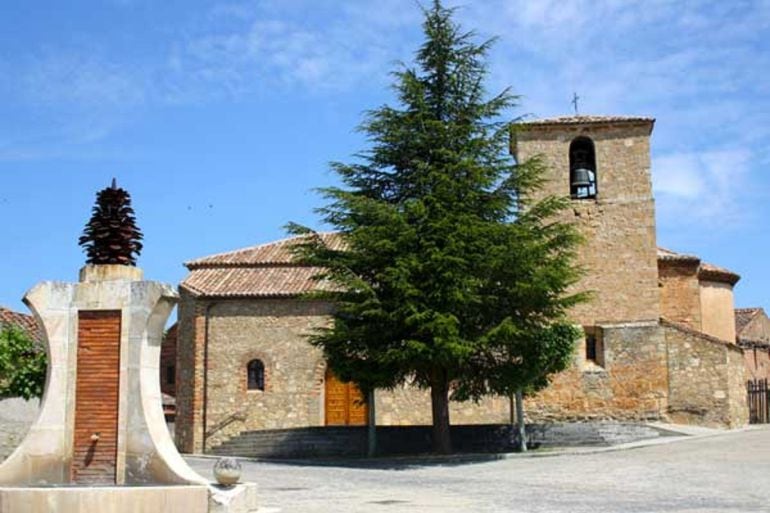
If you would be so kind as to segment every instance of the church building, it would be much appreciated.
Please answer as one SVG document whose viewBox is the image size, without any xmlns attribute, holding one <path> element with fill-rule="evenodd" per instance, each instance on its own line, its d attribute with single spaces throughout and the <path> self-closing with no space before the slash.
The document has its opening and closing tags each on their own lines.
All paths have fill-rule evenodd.
<svg viewBox="0 0 770 513">
<path fill-rule="evenodd" d="M 512 153 L 520 161 L 539 155 L 547 166 L 547 181 L 540 193 L 567 196 L 573 200 L 562 219 L 576 224 L 585 238 L 578 261 L 588 272 L 578 287 L 595 292 L 592 301 L 575 307 L 570 316 L 586 333 L 576 350 L 571 368 L 555 377 L 547 389 L 527 400 L 526 408 L 530 421 L 569 420 L 655 420 L 723 427 L 741 426 L 747 422 L 744 351 L 736 342 L 733 287 L 740 278 L 735 273 L 701 261 L 698 257 L 657 247 L 650 165 L 650 138 L 655 120 L 647 117 L 573 116 L 517 123 L 513 128 Z M 319 269 L 294 263 L 290 252 L 291 238 L 192 260 L 185 264 L 190 272 L 181 284 L 175 360 L 166 361 L 166 375 L 176 379 L 176 441 L 183 452 L 205 452 L 244 431 L 316 426 L 366 424 L 370 415 L 355 384 L 339 382 L 327 369 L 321 351 L 308 343 L 307 334 L 329 322 L 333 304 L 301 297 L 306 292 L 325 284 L 312 279 Z M 429 392 L 407 385 L 396 390 L 375 392 L 376 425 L 408 425 L 431 424 Z M 453 403 L 450 415 L 453 424 L 488 424 L 509 422 L 509 398 L 491 397 L 479 403 Z M 337 247 L 342 242 L 335 234 L 324 234 L 327 244 Z"/>
</svg>

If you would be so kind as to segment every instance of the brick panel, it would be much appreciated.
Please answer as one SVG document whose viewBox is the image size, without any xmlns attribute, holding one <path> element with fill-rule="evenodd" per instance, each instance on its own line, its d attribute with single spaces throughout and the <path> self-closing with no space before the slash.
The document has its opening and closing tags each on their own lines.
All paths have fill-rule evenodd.
<svg viewBox="0 0 770 513">
<path fill-rule="evenodd" d="M 164 336 L 161 347 L 159 372 L 160 370 L 160 383 L 162 393 L 175 397 L 176 395 L 176 374 L 177 370 L 176 363 L 178 325 L 174 324 L 167 332 Z"/>
<path fill-rule="evenodd" d="M 71 480 L 78 484 L 115 484 L 116 474 L 118 406 L 119 386 L 121 311 L 80 311 L 78 318 L 78 340 L 75 421 Z M 100 435 L 97 441 L 91 440 L 94 433 Z"/>
</svg>

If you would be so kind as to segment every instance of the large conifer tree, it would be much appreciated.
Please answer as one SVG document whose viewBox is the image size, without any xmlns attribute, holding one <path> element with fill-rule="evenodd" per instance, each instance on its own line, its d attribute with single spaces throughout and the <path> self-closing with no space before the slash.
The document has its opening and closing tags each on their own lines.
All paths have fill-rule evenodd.
<svg viewBox="0 0 770 513">
<path fill-rule="evenodd" d="M 333 324 L 315 335 L 311 341 L 323 349 L 331 368 L 343 379 L 356 381 L 363 389 L 390 388 L 408 380 L 431 390 L 434 451 L 451 452 L 449 432 L 449 400 L 452 393 L 459 399 L 473 399 L 543 384 L 549 373 L 565 368 L 577 334 L 564 320 L 565 310 L 583 298 L 565 292 L 579 278 L 572 262 L 578 238 L 572 227 L 553 222 L 553 217 L 565 204 L 566 199 L 550 198 L 536 202 L 529 200 L 541 182 L 540 162 L 515 163 L 509 153 L 509 125 L 500 118 L 517 100 L 507 91 L 488 99 L 484 84 L 487 73 L 485 58 L 492 42 L 477 43 L 453 21 L 453 12 L 437 0 L 424 13 L 425 42 L 416 54 L 416 65 L 395 72 L 398 107 L 384 106 L 369 112 L 362 127 L 372 145 L 352 164 L 332 164 L 344 186 L 322 189 L 330 203 L 319 210 L 325 222 L 335 227 L 346 242 L 344 250 L 333 250 L 309 229 L 290 224 L 292 233 L 306 235 L 296 249 L 302 261 L 328 269 L 321 277 L 338 285 L 337 292 L 323 293 L 338 304 Z"/>
</svg>

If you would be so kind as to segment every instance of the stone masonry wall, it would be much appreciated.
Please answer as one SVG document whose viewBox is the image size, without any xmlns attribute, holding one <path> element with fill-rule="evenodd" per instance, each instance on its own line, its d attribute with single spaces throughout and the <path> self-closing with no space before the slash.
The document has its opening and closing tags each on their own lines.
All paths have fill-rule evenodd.
<svg viewBox="0 0 770 513">
<path fill-rule="evenodd" d="M 659 266 L 660 296 L 662 317 L 697 330 L 701 330 L 701 313 L 700 288 L 697 275 L 699 264 L 695 262 L 678 262 L 660 261 Z"/>
<path fill-rule="evenodd" d="M 244 430 L 287 428 L 324 425 L 323 399 L 325 364 L 320 350 L 309 344 L 306 337 L 317 328 L 328 324 L 332 306 L 328 303 L 313 301 L 264 299 L 260 300 L 232 300 L 216 303 L 209 312 L 209 334 L 207 403 L 206 414 L 207 433 L 206 446 L 211 447 Z M 265 390 L 247 390 L 247 369 L 248 361 L 259 358 L 265 365 Z"/>
<path fill-rule="evenodd" d="M 540 156 L 547 167 L 546 182 L 541 195 L 570 196 L 569 147 L 572 140 L 579 135 L 586 135 L 594 141 L 597 167 L 597 199 L 572 200 L 571 208 L 562 213 L 561 220 L 576 223 L 586 240 L 579 254 L 579 263 L 586 268 L 587 274 L 578 286 L 579 290 L 595 291 L 594 301 L 577 306 L 571 313 L 571 318 L 582 325 L 655 320 L 660 316 L 654 210 L 650 176 L 649 141 L 650 124 L 607 126 L 598 125 L 534 127 L 516 134 L 515 151 L 518 160 L 522 162 L 531 157 Z"/>
<path fill-rule="evenodd" d="M 203 448 L 203 423 L 205 417 L 206 431 L 206 449 L 215 446 L 243 431 L 313 426 L 324 426 L 324 378 L 326 366 L 321 351 L 310 345 L 306 338 L 313 330 L 329 322 L 332 307 L 327 303 L 289 299 L 197 300 L 183 293 L 180 306 L 179 327 L 177 444 L 185 452 L 201 452 Z M 376 396 L 376 414 L 378 425 L 402 425 L 431 424 L 430 394 L 411 385 L 405 385 L 394 391 L 377 391 Z M 451 403 L 450 418 L 454 424 L 494 423 L 507 422 L 510 412 L 507 398 L 490 398 L 478 403 Z M 257 357 L 265 364 L 265 391 L 247 390 L 246 364 Z M 208 352 L 204 350 L 206 317 L 208 321 Z M 191 373 L 185 366 L 196 366 L 197 372 Z M 208 366 L 208 372 L 201 371 L 204 359 Z M 189 388 L 192 383 L 200 388 L 197 392 Z M 204 396 L 207 407 L 203 408 Z"/>
<path fill-rule="evenodd" d="M 729 403 L 730 427 L 740 427 L 749 423 L 749 413 L 746 388 L 746 383 L 748 376 L 742 349 L 730 344 L 727 351 L 728 385 Z"/>
<path fill-rule="evenodd" d="M 378 390 L 375 395 L 377 425 L 393 426 L 418 425 L 428 425 L 432 424 L 431 411 L 431 402 L 429 390 L 422 390 L 410 384 L 405 384 L 391 391 L 385 390 Z M 464 424 L 492 424 L 508 422 L 510 415 L 510 404 L 508 398 L 498 397 L 488 397 L 477 403 L 472 401 L 458 402 L 450 401 L 450 421 L 453 425 Z"/>
<path fill-rule="evenodd" d="M 665 339 L 658 322 L 601 325 L 604 353 L 604 367 L 585 360 L 584 351 L 579 347 L 571 368 L 555 376 L 550 386 L 535 396 L 526 400 L 526 411 L 530 420 L 536 422 L 583 420 L 656 420 L 664 418 L 667 405 L 667 381 Z"/>
<path fill-rule="evenodd" d="M 285 300 L 231 300 L 218 302 L 209 309 L 209 331 L 207 405 L 205 412 L 207 429 L 206 448 L 212 447 L 243 431 L 324 425 L 324 380 L 326 365 L 321 351 L 308 343 L 307 335 L 329 322 L 332 306 L 327 303 L 291 299 Z M 430 398 L 428 392 L 406 384 L 395 391 L 377 391 L 376 396 L 377 424 L 384 425 L 431 424 Z M 493 398 L 479 403 L 452 403 L 450 414 L 453 423 L 486 423 L 507 421 L 509 414 L 508 400 L 503 398 Z M 246 364 L 257 357 L 265 364 L 265 391 L 247 390 Z"/>
<path fill-rule="evenodd" d="M 175 442 L 180 451 L 186 453 L 201 452 L 203 447 L 202 414 L 203 397 L 204 349 L 206 302 L 197 300 L 181 287 L 178 311 L 177 350 L 176 361 L 176 393 Z"/>
<path fill-rule="evenodd" d="M 668 411 L 670 419 L 675 423 L 696 424 L 717 427 L 736 427 L 744 425 L 747 421 L 747 411 L 745 385 L 745 371 L 742 350 L 737 346 L 674 323 L 664 321 L 663 326 L 668 349 L 669 381 L 669 402 Z"/>
</svg>

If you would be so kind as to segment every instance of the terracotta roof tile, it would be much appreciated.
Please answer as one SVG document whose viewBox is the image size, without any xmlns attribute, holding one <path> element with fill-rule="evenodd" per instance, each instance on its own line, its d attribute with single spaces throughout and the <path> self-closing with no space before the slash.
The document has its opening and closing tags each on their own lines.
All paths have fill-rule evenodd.
<svg viewBox="0 0 770 513">
<path fill-rule="evenodd" d="M 272 267 L 241 267 L 205 268 L 193 269 L 186 279 L 182 282 L 181 286 L 196 295 L 214 297 L 290 297 L 317 290 L 334 290 L 332 283 L 314 279 L 323 269 L 316 267 L 288 266 L 274 266 Z"/>
<path fill-rule="evenodd" d="M 314 278 L 322 272 L 322 268 L 302 265 L 295 262 L 292 255 L 291 247 L 299 241 L 300 237 L 294 237 L 263 244 L 192 260 L 185 264 L 191 271 L 180 286 L 195 295 L 213 297 L 291 297 L 314 291 L 330 291 L 335 289 L 329 281 L 319 280 Z M 337 233 L 320 233 L 321 238 L 332 250 L 344 247 L 343 238 Z"/>
<path fill-rule="evenodd" d="M 697 256 L 693 255 L 678 253 L 665 248 L 659 247 L 657 249 L 657 257 L 659 261 L 688 261 L 699 262 L 700 260 Z"/>
<path fill-rule="evenodd" d="M 735 309 L 735 314 L 736 332 L 739 338 L 744 328 L 746 328 L 751 321 L 761 312 L 763 312 L 762 308 L 757 307 L 755 308 L 745 308 Z"/>
<path fill-rule="evenodd" d="M 329 282 L 319 282 L 314 278 L 322 269 L 303 266 L 293 261 L 291 248 L 298 240 L 297 236 L 274 242 L 263 244 L 192 260 L 185 263 L 191 272 L 180 285 L 195 295 L 218 297 L 289 297 L 315 290 L 333 290 Z M 674 261 L 687 261 L 700 264 L 699 277 L 703 279 L 728 282 L 733 285 L 740 279 L 738 275 L 724 268 L 701 262 L 697 256 L 677 253 L 664 248 L 658 248 L 658 258 L 659 262 Z M 345 245 L 339 233 L 321 233 L 321 238 L 333 249 L 341 249 Z"/>
<path fill-rule="evenodd" d="M 516 124 L 532 127 L 552 125 L 571 125 L 594 124 L 626 124 L 649 123 L 654 123 L 655 119 L 651 117 L 636 116 L 598 115 L 575 115 L 571 116 L 562 116 L 521 121 Z"/>
<path fill-rule="evenodd" d="M 291 265 L 293 262 L 291 250 L 291 246 L 297 242 L 300 238 L 292 237 L 286 239 L 213 255 L 189 261 L 184 264 L 189 270 L 206 267 L 237 267 L 241 266 L 248 267 L 258 265 L 263 266 L 285 264 Z M 340 249 L 343 243 L 339 233 L 319 233 L 322 239 L 332 249 Z"/>
<path fill-rule="evenodd" d="M 33 316 L 8 309 L 4 307 L 0 307 L 0 325 L 7 325 L 16 326 L 26 333 L 37 343 L 41 343 L 43 339 L 42 330 Z"/>
<path fill-rule="evenodd" d="M 682 263 L 686 262 L 695 265 L 699 264 L 698 271 L 698 277 L 704 280 L 729 283 L 731 285 L 735 285 L 740 279 L 740 275 L 729 270 L 706 262 L 702 262 L 698 256 L 678 253 L 664 248 L 658 247 L 657 252 L 658 263 L 672 262 L 675 263 Z"/>
<path fill-rule="evenodd" d="M 703 262 L 705 263 L 701 263 L 700 269 L 698 275 L 699 279 L 710 281 L 723 282 L 728 283 L 731 285 L 735 285 L 740 279 L 740 275 L 729 270 L 715 265 Z"/>
</svg>

